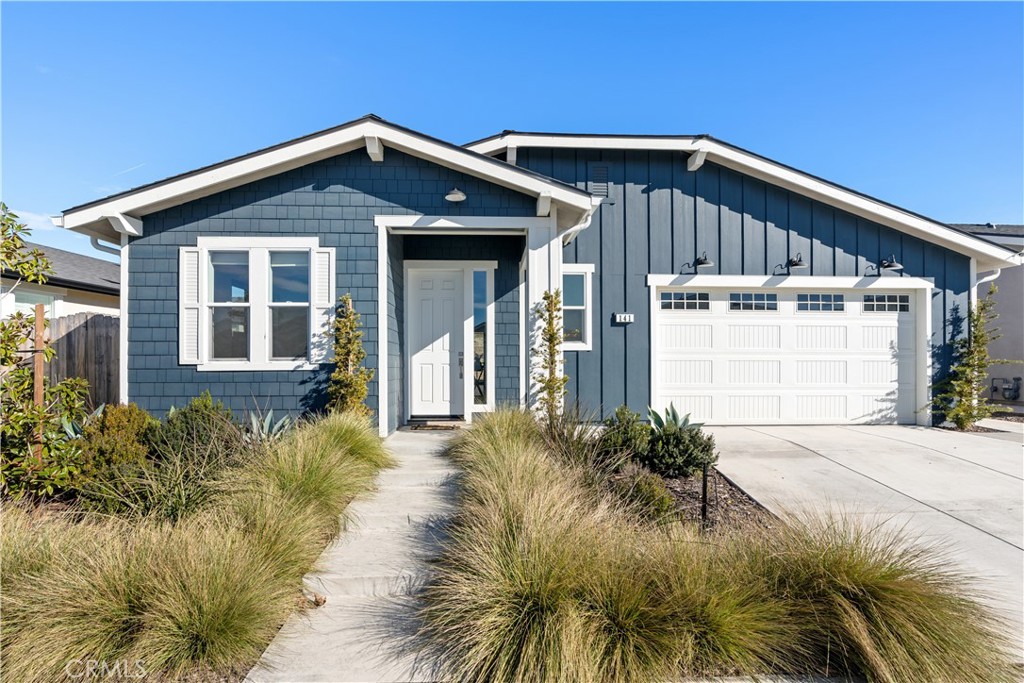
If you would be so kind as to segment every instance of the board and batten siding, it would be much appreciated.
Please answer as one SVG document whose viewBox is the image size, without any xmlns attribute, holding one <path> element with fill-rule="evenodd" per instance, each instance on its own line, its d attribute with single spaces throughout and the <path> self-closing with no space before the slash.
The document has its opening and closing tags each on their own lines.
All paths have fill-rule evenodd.
<svg viewBox="0 0 1024 683">
<path fill-rule="evenodd" d="M 372 218 L 381 214 L 470 215 L 527 217 L 535 215 L 535 199 L 389 148 L 382 163 L 371 162 L 364 150 L 350 152 L 143 217 L 144 235 L 129 241 L 128 399 L 159 416 L 173 406 L 182 406 L 205 389 L 238 414 L 255 409 L 296 414 L 323 407 L 330 364 L 311 371 L 199 372 L 195 367 L 178 365 L 178 248 L 196 245 L 197 236 L 317 236 L 321 247 L 335 247 L 337 295 L 349 292 L 362 319 L 367 367 L 378 369 L 377 324 L 377 232 Z M 464 190 L 468 199 L 455 205 L 444 200 L 444 195 L 454 185 Z M 371 383 L 367 403 L 376 412 L 379 390 L 376 377 Z M 401 318 L 396 315 L 390 330 L 400 330 Z M 389 342 L 389 353 L 399 349 Z M 400 306 L 400 293 L 393 304 Z M 390 270 L 395 271 L 394 255 Z M 394 370 L 396 359 L 389 359 Z"/>
<path fill-rule="evenodd" d="M 953 339 L 964 332 L 970 284 L 970 262 L 967 257 L 707 161 L 696 173 L 686 170 L 686 154 L 660 151 L 518 148 L 518 165 L 591 191 L 589 172 L 596 166 L 608 166 L 608 198 L 597 212 L 589 228 L 564 250 L 565 263 L 595 263 L 593 350 L 566 352 L 569 399 L 606 416 L 622 403 L 645 415 L 650 398 L 650 309 L 646 278 L 649 273 L 678 273 L 704 251 L 716 266 L 700 270 L 702 274 L 767 275 L 799 252 L 810 266 L 802 275 L 864 276 L 869 266 L 892 254 L 905 266 L 901 273 L 884 272 L 882 277 L 917 276 L 935 280 L 932 302 L 934 380 L 947 375 Z M 635 323 L 619 326 L 611 321 L 615 312 L 633 312 Z"/>
</svg>

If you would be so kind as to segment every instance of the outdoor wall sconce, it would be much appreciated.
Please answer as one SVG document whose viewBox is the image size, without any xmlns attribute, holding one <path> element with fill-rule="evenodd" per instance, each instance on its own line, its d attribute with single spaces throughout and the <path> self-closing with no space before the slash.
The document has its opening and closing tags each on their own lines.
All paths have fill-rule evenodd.
<svg viewBox="0 0 1024 683">
<path fill-rule="evenodd" d="M 773 270 L 773 272 L 782 269 L 792 270 L 797 269 L 804 269 L 809 266 L 802 260 L 802 253 L 798 253 L 795 257 L 790 257 L 785 264 L 777 264 Z"/>
<path fill-rule="evenodd" d="M 453 187 L 445 196 L 446 200 L 453 203 L 463 202 L 467 197 L 465 193 L 457 187 Z"/>
<path fill-rule="evenodd" d="M 706 251 L 704 251 L 702 255 L 696 258 L 693 262 L 685 263 L 683 264 L 683 268 L 688 267 L 696 269 L 715 266 L 715 262 L 708 258 Z"/>
<path fill-rule="evenodd" d="M 872 264 L 867 267 L 866 271 L 876 270 L 880 276 L 882 270 L 902 270 L 903 266 L 895 258 L 893 253 L 888 259 L 882 258 L 878 265 Z"/>
</svg>

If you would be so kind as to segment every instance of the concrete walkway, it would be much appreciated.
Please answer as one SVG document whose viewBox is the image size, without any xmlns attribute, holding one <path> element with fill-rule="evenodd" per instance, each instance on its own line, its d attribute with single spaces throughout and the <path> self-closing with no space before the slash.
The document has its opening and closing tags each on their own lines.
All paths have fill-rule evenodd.
<svg viewBox="0 0 1024 683">
<path fill-rule="evenodd" d="M 824 511 L 830 508 L 897 527 L 943 549 L 962 570 L 979 579 L 978 585 L 988 596 L 987 602 L 1005 618 L 1020 643 L 1024 632 L 1024 466 L 1021 436 L 1011 433 L 960 433 L 945 430 L 897 426 L 790 426 L 782 427 L 711 427 L 721 453 L 718 470 L 772 511 Z"/>
<path fill-rule="evenodd" d="M 452 432 L 402 431 L 387 438 L 386 445 L 400 464 L 397 468 L 380 473 L 376 492 L 350 505 L 351 520 L 338 539 L 325 550 L 318 562 L 319 571 L 306 575 L 306 587 L 327 597 L 326 605 L 291 616 L 245 681 L 302 683 L 315 681 L 352 682 L 423 680 L 414 674 L 414 657 L 397 651 L 406 632 L 409 591 L 425 578 L 427 565 L 437 547 L 439 521 L 453 510 L 452 467 L 438 452 Z"/>
</svg>

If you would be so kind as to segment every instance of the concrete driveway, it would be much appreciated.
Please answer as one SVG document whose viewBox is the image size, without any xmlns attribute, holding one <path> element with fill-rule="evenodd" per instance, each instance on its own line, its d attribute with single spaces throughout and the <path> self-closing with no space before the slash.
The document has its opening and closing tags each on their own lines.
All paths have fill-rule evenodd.
<svg viewBox="0 0 1024 683">
<path fill-rule="evenodd" d="M 718 470 L 772 511 L 793 511 L 835 509 L 905 527 L 908 533 L 942 546 L 964 571 L 979 579 L 979 587 L 991 598 L 987 601 L 1006 618 L 1020 641 L 1024 634 L 1024 465 L 1021 436 L 1015 433 L 962 433 L 910 426 L 784 426 L 776 427 L 711 427 L 721 453 Z"/>
</svg>

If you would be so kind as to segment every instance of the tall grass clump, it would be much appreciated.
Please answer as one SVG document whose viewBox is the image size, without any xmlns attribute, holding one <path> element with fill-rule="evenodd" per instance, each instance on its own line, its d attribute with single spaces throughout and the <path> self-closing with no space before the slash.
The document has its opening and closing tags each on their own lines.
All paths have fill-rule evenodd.
<svg viewBox="0 0 1024 683">
<path fill-rule="evenodd" d="M 979 597 L 968 578 L 954 569 L 940 551 L 900 531 L 829 512 L 823 516 L 790 517 L 774 534 L 755 536 L 729 546 L 732 563 L 757 574 L 773 594 L 786 597 L 801 633 L 793 642 L 802 644 L 808 668 L 823 673 L 850 673 L 885 683 L 901 681 L 972 682 L 1019 680 L 1006 663 L 1007 642 L 1005 626 L 978 602 Z"/>
<path fill-rule="evenodd" d="M 679 523 L 658 526 L 647 522 L 601 487 L 591 486 L 584 462 L 551 452 L 552 443 L 531 415 L 517 411 L 500 411 L 483 417 L 452 441 L 450 452 L 463 468 L 460 500 L 440 562 L 422 596 L 419 637 L 438 678 L 469 681 L 644 681 L 698 676 L 804 674 L 862 676 L 871 681 L 999 681 L 1011 679 L 999 625 L 973 598 L 965 579 L 948 568 L 942 558 L 898 535 L 831 518 L 815 521 L 789 520 L 776 529 L 744 528 L 707 533 Z"/>
<path fill-rule="evenodd" d="M 303 578 L 339 527 L 339 517 L 353 497 L 371 488 L 376 471 L 392 462 L 368 421 L 361 417 L 333 415 L 304 423 L 273 443 L 273 449 L 249 442 L 248 451 L 209 456 L 219 462 L 201 483 L 200 504 L 175 506 L 181 514 L 168 514 L 162 506 L 118 507 L 119 515 L 76 510 L 63 514 L 6 505 L 2 512 L 3 550 L 0 579 L 3 596 L 2 652 L 4 680 L 49 682 L 68 679 L 67 663 L 82 660 L 104 662 L 129 677 L 143 670 L 146 680 L 206 680 L 237 676 L 252 665 L 298 602 Z M 203 433 L 179 420 L 170 435 L 191 459 L 208 460 L 195 447 Z M 220 433 L 209 441 L 229 439 L 234 435 Z"/>
</svg>

